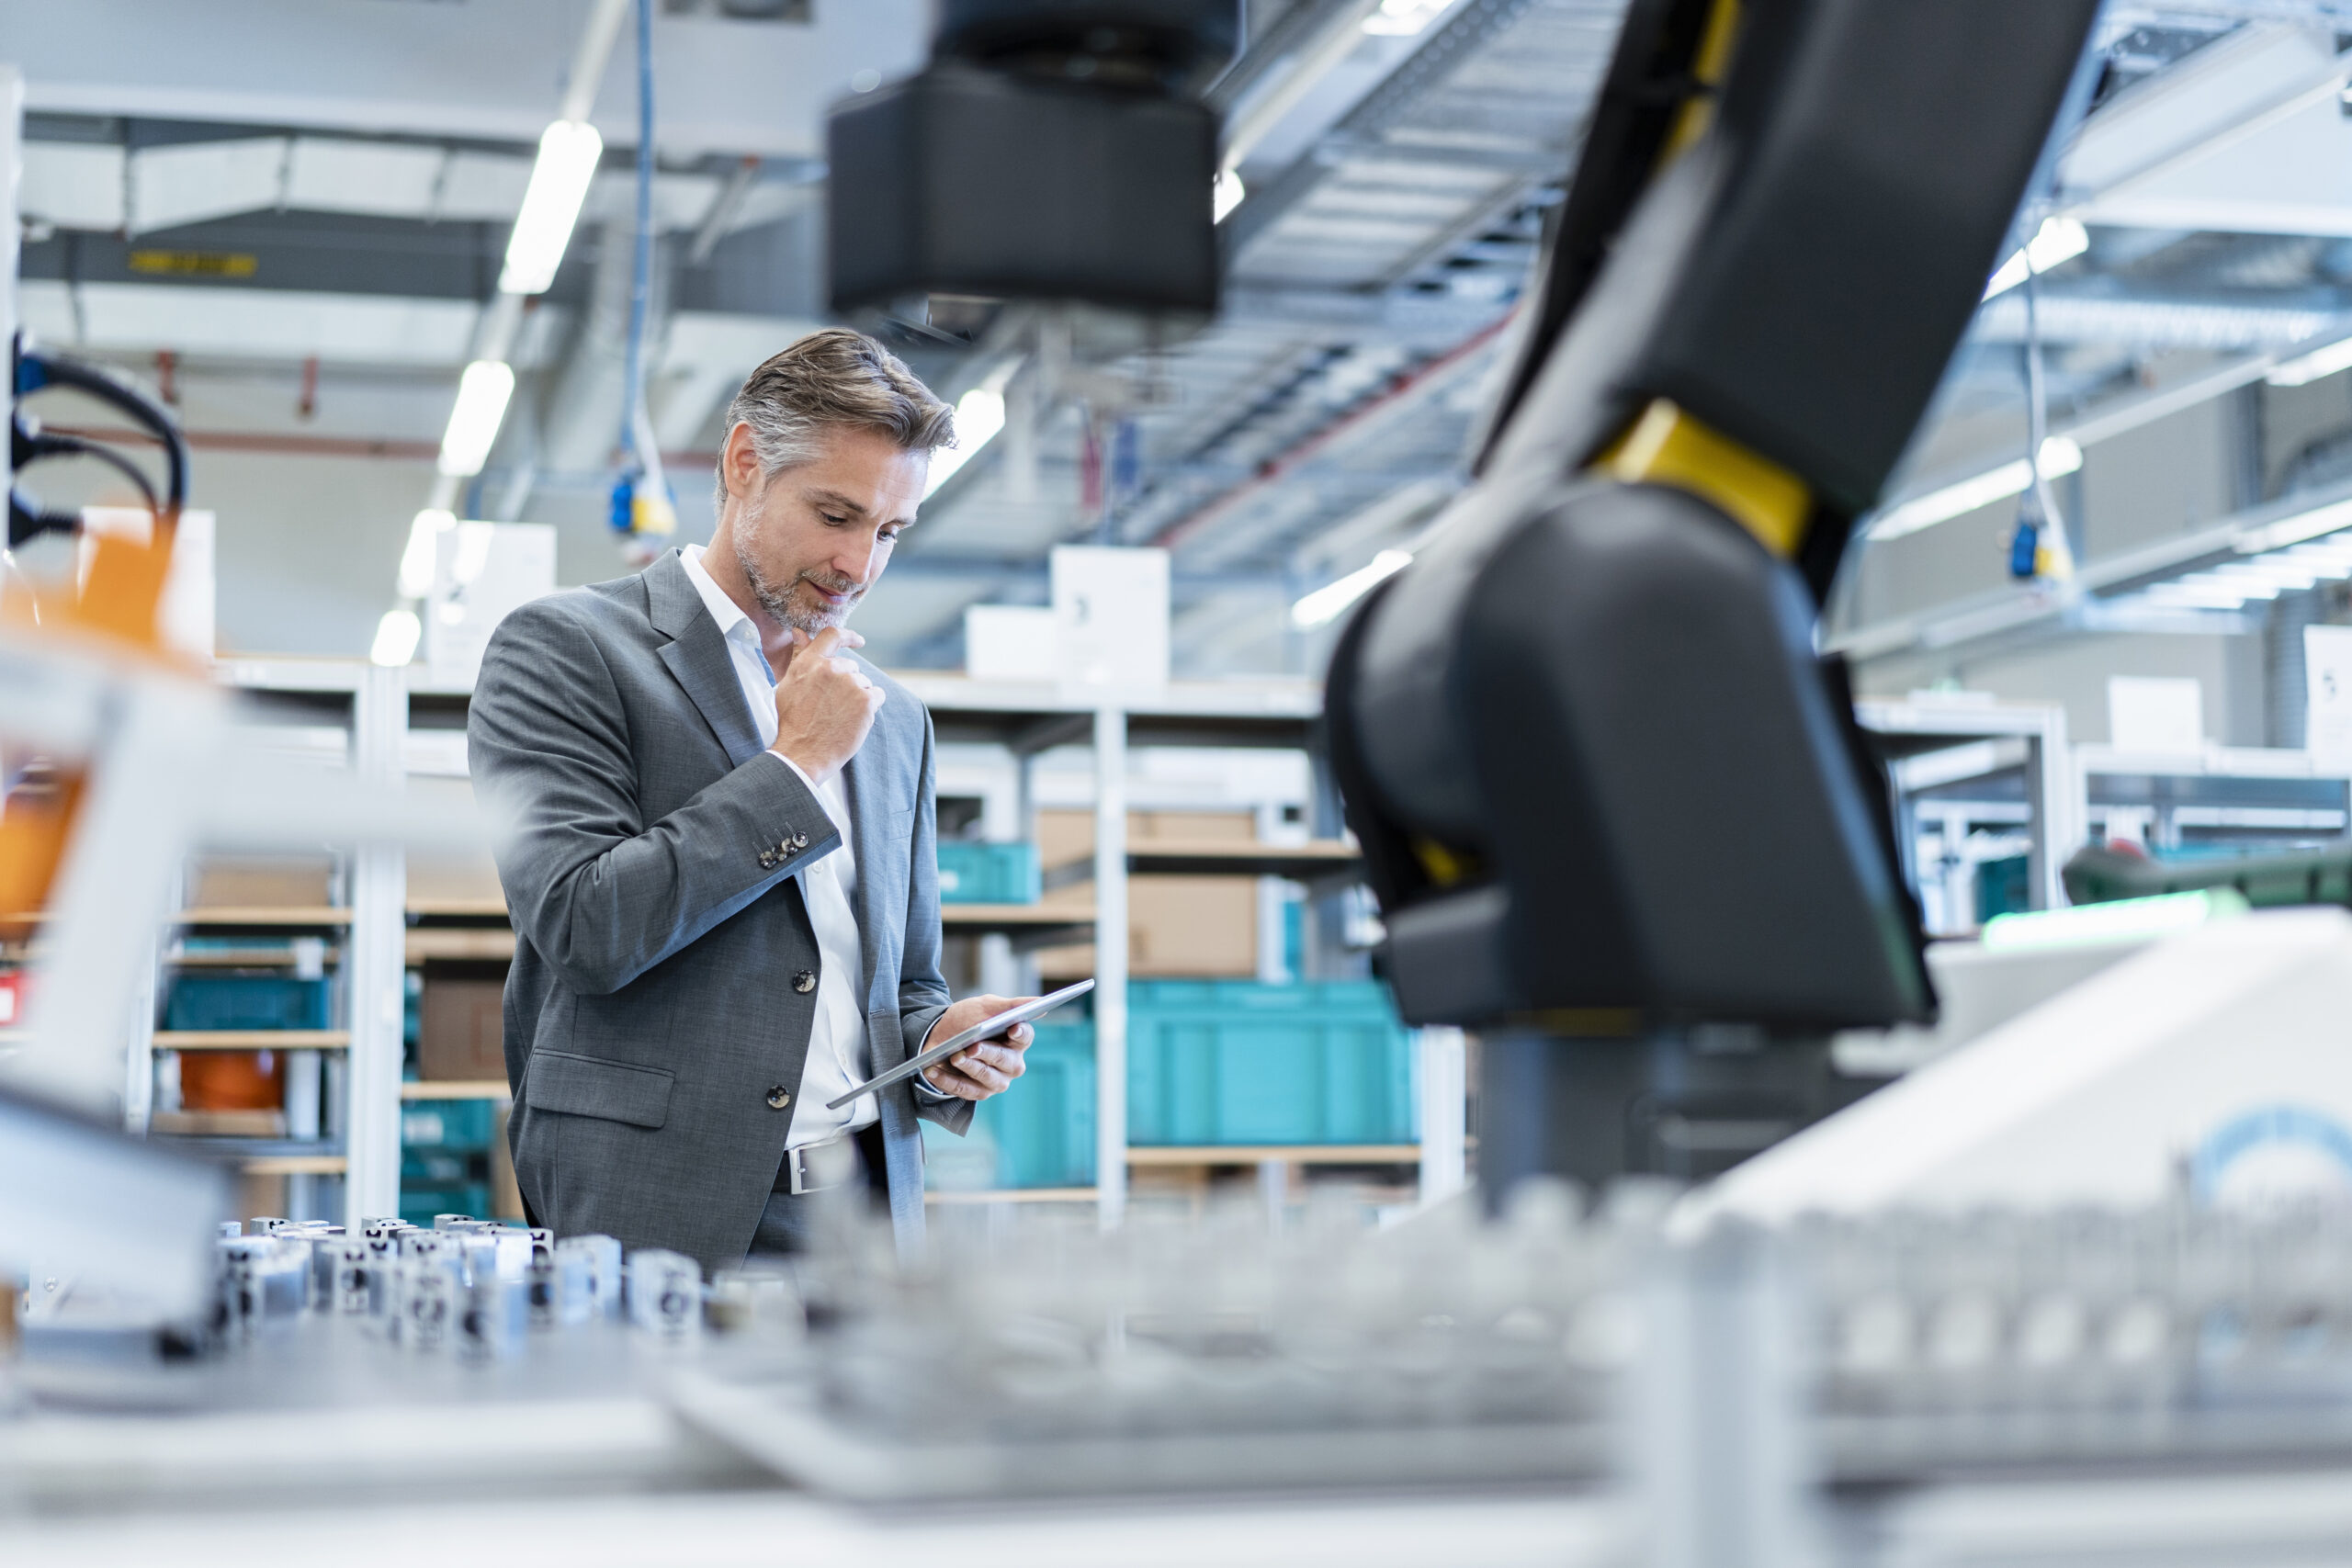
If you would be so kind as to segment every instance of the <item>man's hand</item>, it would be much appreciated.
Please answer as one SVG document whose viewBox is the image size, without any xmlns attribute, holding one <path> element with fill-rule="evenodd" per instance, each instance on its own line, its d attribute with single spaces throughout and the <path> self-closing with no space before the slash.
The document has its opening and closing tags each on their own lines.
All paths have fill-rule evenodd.
<svg viewBox="0 0 2352 1568">
<path fill-rule="evenodd" d="M 1001 1092 L 1025 1071 L 1024 1051 L 1034 1039 L 1034 1031 L 1027 1023 L 1014 1024 L 1005 1037 L 978 1042 L 923 1071 L 924 1077 L 936 1090 L 975 1102 Z M 1033 998 L 983 995 L 955 1003 L 936 1021 L 925 1038 L 944 1040 Z"/>
<path fill-rule="evenodd" d="M 853 660 L 837 655 L 837 649 L 863 646 L 862 637 L 832 626 L 804 641 L 808 634 L 794 630 L 795 648 L 775 688 L 778 737 L 771 749 L 798 765 L 810 780 L 820 784 L 834 775 L 858 750 L 886 699 L 886 694 L 863 674 Z"/>
</svg>

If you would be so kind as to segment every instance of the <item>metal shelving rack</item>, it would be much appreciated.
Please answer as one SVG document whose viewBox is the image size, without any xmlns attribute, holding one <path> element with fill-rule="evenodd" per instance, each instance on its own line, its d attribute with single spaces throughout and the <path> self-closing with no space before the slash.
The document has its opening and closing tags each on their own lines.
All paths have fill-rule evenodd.
<svg viewBox="0 0 2352 1568">
<path fill-rule="evenodd" d="M 1097 1186 L 1092 1190 L 1055 1190 L 1056 1198 L 1095 1200 L 1104 1226 L 1115 1226 L 1125 1213 L 1129 1168 L 1137 1165 L 1257 1164 L 1262 1171 L 1303 1164 L 1417 1164 L 1425 1196 L 1455 1190 L 1464 1179 L 1463 1043 L 1455 1031 L 1424 1031 L 1419 1044 L 1416 1080 L 1422 1140 L 1419 1145 L 1130 1149 L 1126 1130 L 1128 885 L 1132 874 L 1276 874 L 1317 883 L 1345 877 L 1358 857 L 1340 841 L 1337 819 L 1311 824 L 1319 838 L 1305 845 L 1127 845 L 1127 751 L 1137 745 L 1300 750 L 1314 757 L 1323 695 L 1318 682 L 1292 679 L 1180 682 L 1145 689 L 1104 689 L 914 672 L 897 676 L 930 709 L 940 740 L 1004 746 L 1018 763 L 1019 817 L 1025 836 L 1035 841 L 1035 761 L 1048 749 L 1091 743 L 1094 775 L 1094 906 Z M 1021 929 L 968 915 L 947 920 L 948 930 Z M 1039 1194 L 956 1194 L 956 1201 L 1037 1199 Z M 1045 911 L 1026 909 L 1030 925 L 1046 919 Z"/>
<path fill-rule="evenodd" d="M 2012 705 L 1919 694 L 1905 700 L 1866 699 L 1856 703 L 1857 719 L 1889 770 L 1904 874 L 1924 895 L 1928 879 L 1918 861 L 1920 839 L 1929 831 L 1949 842 L 1983 829 L 2018 830 L 2030 840 L 2029 884 L 2031 908 L 2057 908 L 2065 903 L 2060 874 L 2066 856 L 2083 841 L 2086 828 L 2062 706 Z M 1973 919 L 1935 934 L 1962 935 L 1973 929 Z"/>
<path fill-rule="evenodd" d="M 2352 767 L 2318 761 L 2306 750 L 2207 747 L 2194 753 L 2132 753 L 2107 745 L 2082 744 L 2075 748 L 2075 768 L 2085 829 L 2097 823 L 2100 839 L 2131 839 L 2159 853 L 2203 845 L 2218 850 L 2265 851 L 2306 846 L 2342 837 L 2352 823 Z"/>
<path fill-rule="evenodd" d="M 135 1010 L 125 1080 L 125 1122 L 143 1132 L 151 1116 L 156 1050 L 267 1050 L 336 1051 L 344 1061 L 341 1147 L 330 1137 L 299 1141 L 207 1137 L 205 1146 L 231 1155 L 248 1174 L 343 1179 L 343 1221 L 355 1227 L 363 1217 L 396 1212 L 399 1166 L 398 1089 L 401 1053 L 400 895 L 403 855 L 397 847 L 340 848 L 345 899 L 334 908 L 181 908 L 170 922 L 177 930 L 331 936 L 339 942 L 345 1024 L 323 1031 L 157 1032 L 153 1003 Z M 343 764 L 371 783 L 395 779 L 406 699 L 400 672 L 350 660 L 286 658 L 231 659 L 215 666 L 220 683 L 266 702 L 271 697 L 308 706 L 322 728 L 341 730 Z M 205 961 L 159 954 L 151 975 Z M 246 719 L 266 721 L 266 712 L 248 712 Z"/>
<path fill-rule="evenodd" d="M 1127 752 L 1136 745 L 1282 748 L 1312 753 L 1322 697 L 1317 683 L 1295 680 L 1178 682 L 1144 691 L 1109 691 L 1034 682 L 977 681 L 958 675 L 902 672 L 897 678 L 930 708 L 942 742 L 989 742 L 1007 748 L 1018 763 L 1021 822 L 1035 840 L 1034 761 L 1054 747 L 1087 743 L 1092 750 L 1095 788 L 1094 900 L 1091 908 L 1024 905 L 948 905 L 942 924 L 950 935 L 1003 935 L 1022 950 L 1091 940 L 1096 953 L 1097 1188 L 1038 1193 L 956 1194 L 944 1201 L 1094 1200 L 1107 1226 L 1124 1214 L 1128 1168 L 1135 1163 L 1419 1163 L 1424 1193 L 1451 1192 L 1464 1180 L 1463 1044 L 1454 1031 L 1422 1032 L 1416 1077 L 1424 1140 L 1418 1145 L 1129 1151 L 1125 1124 L 1128 877 L 1164 872 L 1284 875 L 1312 880 L 1343 876 L 1355 856 L 1336 845 L 1337 821 L 1314 825 L 1326 838 L 1306 845 L 1154 846 L 1131 851 L 1126 840 Z M 412 956 L 494 957 L 511 954 L 511 933 L 429 928 L 406 932 Z M 469 694 L 464 688 L 432 683 L 418 668 L 403 672 L 413 707 L 441 709 L 444 723 L 460 715 Z M 503 1097 L 503 1085 L 394 1085 L 394 1097 L 435 1098 Z"/>
</svg>

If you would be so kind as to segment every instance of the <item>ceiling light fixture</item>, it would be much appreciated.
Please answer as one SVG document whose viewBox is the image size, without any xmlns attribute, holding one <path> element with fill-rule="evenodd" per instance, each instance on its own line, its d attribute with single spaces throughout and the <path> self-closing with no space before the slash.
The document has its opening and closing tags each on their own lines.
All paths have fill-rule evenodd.
<svg viewBox="0 0 2352 1568">
<path fill-rule="evenodd" d="M 1375 36 L 1415 36 L 1421 32 L 1453 4 L 1453 0 L 1383 0 L 1363 22 L 1363 32 Z"/>
<path fill-rule="evenodd" d="M 2264 378 L 2269 385 L 2286 388 L 2299 387 L 2352 367 L 2352 335 L 2272 367 Z"/>
<path fill-rule="evenodd" d="M 2143 591 L 2141 596 L 2147 604 L 2160 608 L 2234 611 L 2243 607 L 2248 596 L 2244 590 L 2215 581 L 2183 581 L 2155 584 Z"/>
<path fill-rule="evenodd" d="M 1873 543 L 1897 538 L 2023 493 L 2033 483 L 2033 473 L 2023 457 L 1901 503 L 1878 516 L 1865 536 Z M 2040 450 L 2039 468 L 2043 479 L 2055 479 L 2080 469 L 2084 458 L 2079 445 L 2062 435 L 2046 438 Z"/>
<path fill-rule="evenodd" d="M 418 512 L 413 520 L 411 532 L 401 559 L 396 590 L 401 597 L 414 599 L 424 597 L 431 590 L 440 534 L 455 526 L 456 519 L 449 510 L 428 507 Z"/>
<path fill-rule="evenodd" d="M 480 473 L 496 439 L 515 382 L 512 367 L 499 360 L 478 360 L 466 367 L 445 434 L 437 465 L 442 475 L 463 479 Z"/>
<path fill-rule="evenodd" d="M 2088 247 L 2087 230 L 2082 222 L 2071 217 L 2058 216 L 2046 220 L 2025 247 L 2010 255 L 1989 279 L 1983 299 L 1988 300 L 2025 282 L 2030 276 L 2048 273 L 2066 261 L 2083 254 Z"/>
<path fill-rule="evenodd" d="M 1213 184 L 1213 222 L 1221 223 L 1241 204 L 1247 194 L 1246 187 L 1236 171 L 1228 166 L 1219 172 Z"/>
<path fill-rule="evenodd" d="M 2352 526 L 2352 500 L 2335 502 L 2251 529 L 2237 539 L 2233 547 L 2241 555 L 2256 555 L 2327 536 Z"/>
<path fill-rule="evenodd" d="M 957 401 L 955 413 L 956 446 L 933 451 L 923 494 L 927 501 L 1001 432 L 1007 421 L 1007 405 L 1004 391 L 1019 364 L 1017 360 L 1000 368 L 980 384 L 966 391 Z"/>
<path fill-rule="evenodd" d="M 541 293 L 550 287 L 566 251 L 585 197 L 600 163 L 603 148 L 598 131 L 583 120 L 557 120 L 545 130 L 525 197 L 511 234 L 499 285 L 500 292 L 528 296 Z"/>
<path fill-rule="evenodd" d="M 1291 607 L 1291 620 L 1299 630 L 1312 629 L 1335 620 L 1374 587 L 1409 564 L 1415 557 L 1409 550 L 1385 549 L 1376 554 L 1368 565 L 1300 598 Z"/>
<path fill-rule="evenodd" d="M 404 608 L 397 608 L 387 612 L 381 618 L 370 651 L 370 661 L 379 666 L 396 667 L 407 665 L 413 658 L 421 634 L 421 624 L 415 613 Z"/>
</svg>

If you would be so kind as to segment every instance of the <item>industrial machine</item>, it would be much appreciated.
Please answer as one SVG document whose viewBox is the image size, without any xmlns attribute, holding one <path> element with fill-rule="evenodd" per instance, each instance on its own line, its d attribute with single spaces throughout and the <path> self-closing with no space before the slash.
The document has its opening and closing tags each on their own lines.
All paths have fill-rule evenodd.
<svg viewBox="0 0 2352 1568">
<path fill-rule="evenodd" d="M 1473 486 L 1350 626 L 1334 655 L 1327 697 L 1333 763 L 1387 924 L 1386 971 L 1408 1021 L 1470 1025 L 1483 1035 L 1480 1173 L 1490 1196 L 1539 1170 L 1598 1180 L 1629 1169 L 1707 1176 L 1861 1093 L 1828 1069 L 1827 1032 L 1933 1016 L 1916 909 L 1897 873 L 1882 776 L 1866 758 L 1841 666 L 1815 653 L 1814 625 L 1857 517 L 1871 506 L 1923 412 L 1996 260 L 2078 70 L 2092 0 L 1640 0 L 1632 7 Z"/>
<path fill-rule="evenodd" d="M 1220 262 L 1212 213 L 1219 118 L 1198 96 L 1234 57 L 1242 38 L 1239 0 L 947 0 L 939 6 L 930 64 L 915 76 L 836 106 L 828 127 L 831 290 L 836 310 L 897 308 L 921 321 L 934 299 L 1041 301 L 1116 313 L 1132 323 L 1177 331 L 1204 322 L 1218 304 Z"/>
</svg>

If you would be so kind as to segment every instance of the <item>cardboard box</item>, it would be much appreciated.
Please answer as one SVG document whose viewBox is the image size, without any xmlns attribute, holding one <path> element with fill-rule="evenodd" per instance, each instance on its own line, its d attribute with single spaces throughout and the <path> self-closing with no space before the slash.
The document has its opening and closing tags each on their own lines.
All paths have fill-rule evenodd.
<svg viewBox="0 0 2352 1568">
<path fill-rule="evenodd" d="M 494 979 L 438 977 L 428 975 L 424 984 L 420 1019 L 419 1077 L 427 1080 L 506 1080 L 506 1072 L 503 1050 L 503 982 Z"/>
<path fill-rule="evenodd" d="M 150 1117 L 149 1131 L 160 1134 L 221 1136 L 276 1139 L 287 1136 L 287 1120 L 283 1111 L 157 1111 Z"/>
<path fill-rule="evenodd" d="M 495 914 L 506 912 L 505 901 L 494 863 L 487 855 L 472 858 L 450 858 L 412 854 L 407 861 L 406 908 L 414 912 L 453 914 Z"/>
<path fill-rule="evenodd" d="M 198 863 L 190 880 L 189 906 L 198 908 L 323 908 L 333 906 L 334 863 L 331 858 L 288 856 L 205 860 Z"/>
<path fill-rule="evenodd" d="M 1129 973 L 1136 976 L 1192 977 L 1255 977 L 1258 963 L 1258 905 L 1256 879 L 1245 876 L 1153 875 L 1129 877 Z M 1241 812 L 1135 811 L 1128 818 L 1129 843 L 1256 840 L 1254 818 Z M 1085 811 L 1043 811 L 1037 816 L 1041 863 L 1049 869 L 1092 855 L 1094 816 Z M 1094 973 L 1093 947 L 1088 944 L 1040 951 L 1040 978 L 1047 981 L 1084 977 Z M 1091 877 L 1046 892 L 1045 905 L 1088 906 L 1095 899 Z"/>
</svg>

